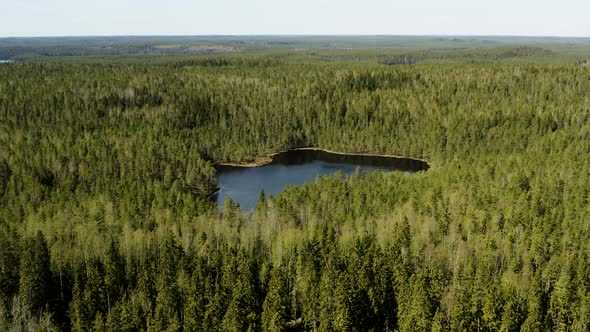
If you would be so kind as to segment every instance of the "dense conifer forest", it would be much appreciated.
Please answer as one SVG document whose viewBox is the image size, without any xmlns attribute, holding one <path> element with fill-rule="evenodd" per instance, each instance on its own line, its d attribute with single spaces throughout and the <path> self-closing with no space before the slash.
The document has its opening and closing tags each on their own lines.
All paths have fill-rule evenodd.
<svg viewBox="0 0 590 332">
<path fill-rule="evenodd" d="M 152 63 L 17 63 L 0 65 L 0 331 L 535 331 L 588 331 L 590 321 L 590 67 L 573 64 L 478 64 L 332 63 L 291 63 L 267 57 L 234 55 Z M 392 154 L 429 160 L 430 170 L 413 174 L 372 172 L 345 177 L 325 176 L 302 186 L 293 186 L 275 197 L 261 196 L 255 211 L 245 212 L 229 199 L 220 210 L 207 197 L 216 187 L 216 162 L 241 163 L 297 146 L 313 146 L 343 152 Z"/>
</svg>

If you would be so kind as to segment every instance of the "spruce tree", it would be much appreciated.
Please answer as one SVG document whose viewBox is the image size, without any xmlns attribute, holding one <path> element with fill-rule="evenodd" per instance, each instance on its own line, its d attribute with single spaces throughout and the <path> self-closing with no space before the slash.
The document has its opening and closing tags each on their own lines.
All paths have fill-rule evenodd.
<svg viewBox="0 0 590 332">
<path fill-rule="evenodd" d="M 263 303 L 262 322 L 262 327 L 264 331 L 281 331 L 285 330 L 288 319 L 288 311 L 289 301 L 286 276 L 284 274 L 284 268 L 277 266 L 272 269 L 272 271 L 267 293 Z"/>
<path fill-rule="evenodd" d="M 19 276 L 19 295 L 24 303 L 37 313 L 47 308 L 49 303 L 52 289 L 52 277 L 50 269 L 50 261 L 47 243 L 43 235 L 40 231 L 33 237 L 25 238 L 21 247 L 21 252 Z"/>
</svg>

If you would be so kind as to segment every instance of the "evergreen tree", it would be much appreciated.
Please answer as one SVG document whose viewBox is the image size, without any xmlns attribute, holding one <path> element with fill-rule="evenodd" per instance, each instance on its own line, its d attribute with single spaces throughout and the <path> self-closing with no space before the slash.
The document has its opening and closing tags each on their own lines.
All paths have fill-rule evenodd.
<svg viewBox="0 0 590 332">
<path fill-rule="evenodd" d="M 104 281 L 106 292 L 107 308 L 109 313 L 111 311 L 111 307 L 118 301 L 125 287 L 125 268 L 117 247 L 112 239 L 111 239 L 105 259 L 104 268 Z"/>
<path fill-rule="evenodd" d="M 161 331 L 177 331 L 181 329 L 180 318 L 180 296 L 176 279 L 182 257 L 182 251 L 178 246 L 170 233 L 167 233 L 164 237 L 159 249 L 159 262 L 158 267 L 160 272 L 157 278 L 156 285 L 157 295 L 154 316 L 151 327 L 156 330 Z"/>
<path fill-rule="evenodd" d="M 284 274 L 284 267 L 278 266 L 272 269 L 271 277 L 269 282 L 268 289 L 263 305 L 262 317 L 262 328 L 266 331 L 281 331 L 285 330 L 289 318 L 288 315 L 289 300 L 286 277 Z"/>
<path fill-rule="evenodd" d="M 19 253 L 20 255 L 18 237 L 15 232 L 8 227 L 8 225 L 0 220 L 0 305 L 5 308 L 9 308 L 11 300 L 18 290 L 19 284 Z"/>
<path fill-rule="evenodd" d="M 52 294 L 52 277 L 50 269 L 50 259 L 46 240 L 42 233 L 38 232 L 34 237 L 26 238 L 22 241 L 19 277 L 19 295 L 22 299 L 23 303 L 31 308 L 35 312 L 39 312 L 47 308 Z"/>
<path fill-rule="evenodd" d="M 550 296 L 549 303 L 548 313 L 552 323 L 553 329 L 557 331 L 565 331 L 569 329 L 572 323 L 571 310 L 574 302 L 573 295 L 573 291 L 571 287 L 571 279 L 569 271 L 565 268 L 560 275 Z"/>
<path fill-rule="evenodd" d="M 522 328 L 523 330 L 530 331 L 536 331 L 538 332 L 546 330 L 547 325 L 545 321 L 546 313 L 546 307 L 548 302 L 546 298 L 545 293 L 541 285 L 542 279 L 542 275 L 537 275 L 532 279 L 528 296 L 528 305 L 527 316 Z"/>
</svg>

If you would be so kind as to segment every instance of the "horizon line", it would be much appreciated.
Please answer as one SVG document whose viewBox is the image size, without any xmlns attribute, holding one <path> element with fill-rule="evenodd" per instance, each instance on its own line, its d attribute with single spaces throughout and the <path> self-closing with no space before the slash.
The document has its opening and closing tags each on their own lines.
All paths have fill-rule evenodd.
<svg viewBox="0 0 590 332">
<path fill-rule="evenodd" d="M 464 37 L 492 38 L 496 37 L 513 38 L 523 37 L 530 38 L 567 38 L 590 39 L 590 36 L 558 35 L 507 34 L 419 34 L 116 34 L 94 35 L 32 35 L 10 36 L 0 36 L 0 39 L 55 38 L 88 38 L 111 37 L 295 37 L 293 38 L 302 37 Z"/>
</svg>

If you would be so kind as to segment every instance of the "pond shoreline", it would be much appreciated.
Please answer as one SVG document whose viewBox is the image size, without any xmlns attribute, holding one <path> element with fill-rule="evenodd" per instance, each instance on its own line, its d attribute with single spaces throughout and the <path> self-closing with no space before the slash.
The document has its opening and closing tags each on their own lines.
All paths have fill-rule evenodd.
<svg viewBox="0 0 590 332">
<path fill-rule="evenodd" d="M 239 204 L 241 208 L 248 210 L 254 209 L 257 203 L 257 197 L 263 189 L 266 194 L 274 196 L 279 195 L 287 186 L 297 186 L 314 181 L 320 176 L 330 175 L 339 172 L 342 176 L 379 170 L 386 172 L 402 172 L 410 174 L 418 172 L 426 171 L 431 167 L 427 161 L 422 160 L 375 153 L 346 153 L 315 147 L 300 147 L 270 154 L 265 157 L 257 157 L 254 161 L 246 163 L 220 163 L 216 165 L 219 191 L 210 196 L 220 208 L 228 197 Z"/>
<path fill-rule="evenodd" d="M 229 162 L 215 163 L 216 166 L 241 167 L 247 168 L 258 167 L 270 164 L 273 162 L 273 157 L 277 155 L 282 153 L 286 153 L 292 151 L 319 151 L 327 153 L 339 155 L 358 156 L 376 157 L 400 159 L 406 159 L 418 161 L 425 163 L 430 169 L 431 165 L 429 160 L 412 157 L 408 157 L 396 155 L 392 155 L 376 153 L 346 152 L 342 152 L 316 147 L 298 147 L 272 153 L 265 157 L 257 157 L 254 161 L 246 163 L 233 163 Z"/>
</svg>

